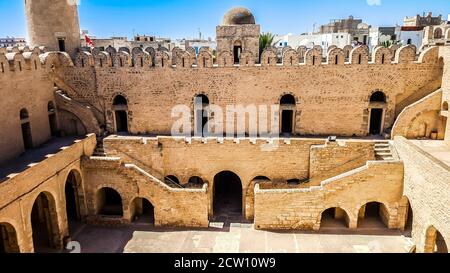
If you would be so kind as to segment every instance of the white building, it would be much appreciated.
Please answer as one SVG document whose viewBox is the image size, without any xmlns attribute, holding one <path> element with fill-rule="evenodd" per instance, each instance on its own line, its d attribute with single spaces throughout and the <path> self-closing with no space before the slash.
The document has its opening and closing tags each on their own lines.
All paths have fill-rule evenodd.
<svg viewBox="0 0 450 273">
<path fill-rule="evenodd" d="M 274 46 L 277 48 L 282 48 L 288 46 L 293 47 L 291 48 L 296 49 L 300 46 L 306 46 L 307 48 L 311 48 L 317 45 L 321 45 L 324 50 L 324 54 L 327 54 L 328 49 L 331 45 L 335 45 L 342 48 L 346 45 L 351 44 L 352 40 L 352 36 L 348 33 L 328 33 L 324 34 L 307 34 L 297 35 L 289 34 L 281 36 L 276 36 L 274 39 Z"/>
<path fill-rule="evenodd" d="M 424 32 L 423 29 L 415 27 L 401 27 L 399 32 L 399 36 L 398 40 L 400 41 L 402 45 L 406 45 L 411 44 L 416 46 L 417 50 L 421 48 L 424 36 Z"/>
</svg>

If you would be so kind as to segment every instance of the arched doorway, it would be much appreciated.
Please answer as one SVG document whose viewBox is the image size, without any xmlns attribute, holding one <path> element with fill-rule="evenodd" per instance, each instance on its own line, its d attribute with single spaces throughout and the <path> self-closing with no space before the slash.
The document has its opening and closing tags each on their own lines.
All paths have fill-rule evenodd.
<svg viewBox="0 0 450 273">
<path fill-rule="evenodd" d="M 243 204 L 242 184 L 239 176 L 232 172 L 228 171 L 224 171 L 214 176 L 214 185 L 213 210 L 215 216 L 234 216 L 241 217 Z"/>
<path fill-rule="evenodd" d="M 294 132 L 295 113 L 296 107 L 296 100 L 293 95 L 287 94 L 282 97 L 280 101 L 280 117 L 281 115 L 280 123 L 281 135 L 285 136 L 289 136 L 293 134 Z"/>
<path fill-rule="evenodd" d="M 233 52 L 234 64 L 239 64 L 240 62 L 241 55 L 242 51 L 242 45 L 241 41 L 236 41 L 233 46 Z"/>
<path fill-rule="evenodd" d="M 97 196 L 97 204 L 98 214 L 107 216 L 122 217 L 123 215 L 123 210 L 122 199 L 119 193 L 115 190 L 111 188 L 103 188 L 98 191 Z"/>
<path fill-rule="evenodd" d="M 113 109 L 115 117 L 115 122 L 116 132 L 119 133 L 127 133 L 129 129 L 128 128 L 128 103 L 126 98 L 120 95 L 118 95 L 114 98 L 113 103 Z"/>
<path fill-rule="evenodd" d="M 59 234 L 56 208 L 54 198 L 48 193 L 41 193 L 35 201 L 33 206 L 31 215 L 32 233 L 34 248 L 35 253 L 42 252 L 51 252 L 61 246 Z"/>
<path fill-rule="evenodd" d="M 144 198 L 135 198 L 133 202 L 134 212 L 132 217 L 133 221 L 137 223 L 154 224 L 155 219 L 154 214 L 154 207 L 151 202 Z"/>
<path fill-rule="evenodd" d="M 202 178 L 197 176 L 192 176 L 188 181 L 187 187 L 190 188 L 201 188 L 203 186 L 204 182 Z"/>
<path fill-rule="evenodd" d="M 69 226 L 69 231 L 71 235 L 77 227 L 81 220 L 80 202 L 80 198 L 79 194 L 81 185 L 81 175 L 76 170 L 72 170 L 68 175 L 65 186 L 66 208 L 67 218 Z"/>
<path fill-rule="evenodd" d="M 447 245 L 444 238 L 441 233 L 432 226 L 427 229 L 426 233 L 425 246 L 424 252 L 427 253 L 449 253 Z"/>
<path fill-rule="evenodd" d="M 210 102 L 208 97 L 205 95 L 199 95 L 194 98 L 194 118 L 195 122 L 194 126 L 195 130 L 195 136 L 199 136 L 204 137 L 208 135 L 209 131 L 209 129 L 207 125 L 209 120 L 209 112 L 208 110 Z"/>
<path fill-rule="evenodd" d="M 344 228 L 348 227 L 349 221 L 349 217 L 347 213 L 343 209 L 339 208 L 332 208 L 325 210 L 321 215 L 321 222 L 320 227 L 321 229 L 326 228 Z"/>
<path fill-rule="evenodd" d="M 371 202 L 361 207 L 359 211 L 358 218 L 358 225 L 357 223 L 358 228 L 387 228 L 388 214 L 387 208 L 383 204 L 376 202 Z"/>
<path fill-rule="evenodd" d="M 5 223 L 0 223 L 0 254 L 7 253 L 20 253 L 20 249 L 18 245 L 17 236 L 16 232 L 14 228 L 11 224 Z"/>
<path fill-rule="evenodd" d="M 374 135 L 381 135 L 383 131 L 384 116 L 386 101 L 386 96 L 383 92 L 379 91 L 378 91 L 374 93 L 373 93 L 370 99 L 370 108 L 369 106 L 370 115 L 369 134 Z"/>
<path fill-rule="evenodd" d="M 28 111 L 25 108 L 20 111 L 20 114 L 21 128 L 22 134 L 23 142 L 25 150 L 32 149 L 33 147 L 33 143 L 29 115 Z"/>
<path fill-rule="evenodd" d="M 53 102 L 52 101 L 48 103 L 48 114 L 50 130 L 51 136 L 58 136 L 58 130 L 56 113 L 56 109 Z"/>
</svg>

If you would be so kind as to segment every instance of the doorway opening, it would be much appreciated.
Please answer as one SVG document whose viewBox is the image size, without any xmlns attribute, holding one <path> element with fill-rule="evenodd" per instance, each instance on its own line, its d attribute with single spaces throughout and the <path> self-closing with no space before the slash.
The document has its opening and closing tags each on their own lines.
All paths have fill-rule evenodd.
<svg viewBox="0 0 450 273">
<path fill-rule="evenodd" d="M 34 250 L 36 253 L 43 252 L 52 252 L 59 247 L 57 215 L 55 206 L 55 202 L 53 198 L 50 194 L 46 193 L 41 193 L 37 198 L 33 206 L 31 215 L 32 233 L 33 242 L 34 246 Z"/>
<path fill-rule="evenodd" d="M 370 122 L 370 129 L 369 131 L 371 135 L 381 135 L 382 131 L 382 126 L 383 114 L 384 110 L 382 109 L 371 109 Z"/>
<path fill-rule="evenodd" d="M 133 221 L 137 223 L 154 224 L 155 220 L 154 211 L 154 207 L 151 202 L 144 198 L 136 198 L 133 202 L 134 206 L 134 210 Z"/>
<path fill-rule="evenodd" d="M 214 179 L 214 201 L 213 208 L 215 216 L 221 216 L 219 215 L 242 217 L 243 196 L 242 189 L 242 184 L 240 178 L 234 173 L 229 171 L 225 171 L 216 175 Z"/>
</svg>

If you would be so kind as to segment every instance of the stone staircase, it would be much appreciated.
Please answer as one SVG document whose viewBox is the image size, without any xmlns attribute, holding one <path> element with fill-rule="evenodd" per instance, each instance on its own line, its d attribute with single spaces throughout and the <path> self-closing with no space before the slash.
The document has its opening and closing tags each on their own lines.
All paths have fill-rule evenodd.
<svg viewBox="0 0 450 273">
<path fill-rule="evenodd" d="M 392 151 L 391 148 L 389 141 L 377 141 L 379 142 L 375 142 L 375 148 L 374 146 L 375 152 L 375 156 L 376 160 L 381 161 L 387 161 L 394 160 L 394 156 Z"/>
<path fill-rule="evenodd" d="M 105 138 L 101 137 L 97 137 L 97 144 L 93 154 L 94 157 L 105 157 L 107 156 L 104 149 L 103 140 Z"/>
</svg>

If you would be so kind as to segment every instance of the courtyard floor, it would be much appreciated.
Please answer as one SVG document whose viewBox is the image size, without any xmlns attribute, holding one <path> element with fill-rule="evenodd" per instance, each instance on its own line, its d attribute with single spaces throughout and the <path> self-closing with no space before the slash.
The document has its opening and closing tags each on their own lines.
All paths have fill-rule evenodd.
<svg viewBox="0 0 450 273">
<path fill-rule="evenodd" d="M 156 229 L 152 225 L 143 223 L 136 223 L 126 227 L 117 228 L 79 225 L 72 239 L 80 243 L 82 253 L 404 253 L 408 252 L 409 240 L 401 232 L 389 230 L 376 224 L 368 224 L 364 227 L 355 231 L 350 231 L 344 227 L 338 227 L 331 225 L 318 233 L 292 232 L 281 232 L 259 231 L 254 229 L 253 224 L 226 222 L 212 222 L 209 229 L 195 230 Z"/>
</svg>

